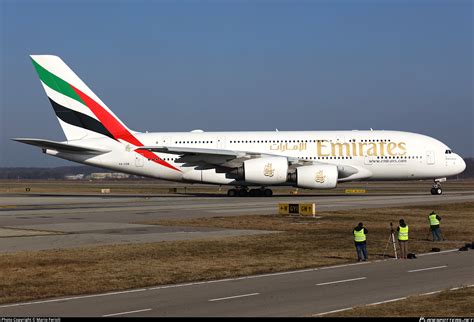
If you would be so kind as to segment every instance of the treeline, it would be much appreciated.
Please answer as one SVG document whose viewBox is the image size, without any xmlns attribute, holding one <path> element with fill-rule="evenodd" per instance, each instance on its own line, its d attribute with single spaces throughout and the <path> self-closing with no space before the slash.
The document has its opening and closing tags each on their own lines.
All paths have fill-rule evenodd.
<svg viewBox="0 0 474 322">
<path fill-rule="evenodd" d="M 64 166 L 62 167 L 49 168 L 29 167 L 22 167 L 0 168 L 0 179 L 63 179 L 67 175 L 84 174 L 85 176 L 89 175 L 94 172 L 112 172 L 108 170 L 90 166 Z"/>
<path fill-rule="evenodd" d="M 63 166 L 65 167 L 47 168 L 24 167 L 0 168 L 0 179 L 63 179 L 67 175 L 83 174 L 86 176 L 94 172 L 113 172 L 109 170 L 88 166 Z M 453 178 L 460 178 L 458 179 L 470 178 L 474 178 L 474 158 L 465 158 L 466 166 L 466 170 L 461 174 Z"/>
<path fill-rule="evenodd" d="M 463 178 L 474 178 L 474 158 L 465 158 L 464 160 L 466 163 L 466 167 L 465 171 L 461 174 L 454 177 L 462 179 Z"/>
</svg>

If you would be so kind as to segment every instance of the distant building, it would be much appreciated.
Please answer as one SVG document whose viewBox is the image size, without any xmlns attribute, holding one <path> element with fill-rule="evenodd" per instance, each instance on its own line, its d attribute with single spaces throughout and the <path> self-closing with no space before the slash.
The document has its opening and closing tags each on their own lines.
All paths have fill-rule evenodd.
<svg viewBox="0 0 474 322">
<path fill-rule="evenodd" d="M 103 173 L 91 173 L 89 177 L 94 180 L 113 179 L 127 179 L 131 176 L 129 174 L 121 173 L 112 173 L 107 172 Z"/>
<path fill-rule="evenodd" d="M 84 179 L 84 174 L 77 174 L 75 175 L 66 175 L 63 177 L 67 180 L 80 180 Z"/>
</svg>

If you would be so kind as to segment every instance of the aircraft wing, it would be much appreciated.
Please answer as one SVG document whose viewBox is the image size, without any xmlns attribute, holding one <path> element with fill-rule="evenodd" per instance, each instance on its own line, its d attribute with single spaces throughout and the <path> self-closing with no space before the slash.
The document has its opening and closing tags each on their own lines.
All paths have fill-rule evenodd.
<svg viewBox="0 0 474 322">
<path fill-rule="evenodd" d="M 237 168 L 242 166 L 244 161 L 255 158 L 275 156 L 281 157 L 281 155 L 265 154 L 253 152 L 219 149 L 212 149 L 185 147 L 153 146 L 143 146 L 136 149 L 148 150 L 154 152 L 158 152 L 179 155 L 180 157 L 175 161 L 181 162 L 188 166 L 196 166 L 200 169 L 221 168 Z M 339 180 L 344 181 L 356 177 L 359 179 L 370 177 L 371 173 L 361 168 L 347 165 L 337 165 L 339 176 Z M 311 165 L 328 164 L 324 162 L 312 160 L 304 160 L 292 157 L 287 157 L 289 164 L 289 172 L 295 172 L 297 167 Z"/>
<path fill-rule="evenodd" d="M 243 162 L 250 159 L 257 158 L 275 156 L 281 156 L 277 155 L 253 152 L 219 149 L 191 148 L 193 147 L 176 147 L 154 146 L 143 146 L 136 149 L 147 150 L 154 152 L 158 152 L 170 154 L 181 155 L 177 162 L 185 163 L 190 166 L 192 165 L 199 166 L 206 168 L 220 166 L 230 168 L 236 168 L 242 166 Z M 303 161 L 296 158 L 287 157 L 290 165 L 297 166 L 298 164 L 302 165 Z"/>
<path fill-rule="evenodd" d="M 98 154 L 102 154 L 110 151 L 111 150 L 94 147 L 87 147 L 61 142 L 40 139 L 24 138 L 13 138 L 12 140 L 23 143 L 28 144 L 39 147 L 44 149 L 48 149 L 55 150 L 59 152 L 72 153 L 77 153 Z"/>
<path fill-rule="evenodd" d="M 241 151 L 218 149 L 192 148 L 188 147 L 176 147 L 154 146 L 144 146 L 136 148 L 140 150 L 148 150 L 154 152 L 158 152 L 178 155 L 181 157 L 176 161 L 179 162 L 184 163 L 189 166 L 199 166 L 203 169 L 208 168 L 212 168 L 217 166 L 229 168 L 236 168 L 241 166 L 245 160 L 261 157 L 260 153 Z"/>
<path fill-rule="evenodd" d="M 194 155 L 199 154 L 216 155 L 229 156 L 233 157 L 238 156 L 242 154 L 246 154 L 248 152 L 235 151 L 231 150 L 215 149 L 193 148 L 185 147 L 177 147 L 155 146 L 141 146 L 136 149 L 144 150 L 148 150 L 154 152 L 159 152 L 172 154 L 183 155 Z"/>
</svg>

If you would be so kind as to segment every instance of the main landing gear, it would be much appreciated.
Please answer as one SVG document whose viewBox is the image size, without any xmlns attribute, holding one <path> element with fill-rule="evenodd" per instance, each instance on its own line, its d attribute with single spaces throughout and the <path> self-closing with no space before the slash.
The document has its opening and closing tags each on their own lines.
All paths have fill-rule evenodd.
<svg viewBox="0 0 474 322">
<path fill-rule="evenodd" d="M 248 189 L 248 187 L 237 187 L 235 188 L 229 189 L 227 193 L 227 196 L 232 197 L 245 197 L 249 196 L 252 197 L 270 197 L 273 195 L 273 191 L 270 189 L 262 187 L 263 188 L 257 189 Z"/>
<path fill-rule="evenodd" d="M 431 189 L 431 194 L 434 195 L 441 195 L 442 193 L 442 189 L 440 181 L 434 180 L 433 187 Z"/>
</svg>

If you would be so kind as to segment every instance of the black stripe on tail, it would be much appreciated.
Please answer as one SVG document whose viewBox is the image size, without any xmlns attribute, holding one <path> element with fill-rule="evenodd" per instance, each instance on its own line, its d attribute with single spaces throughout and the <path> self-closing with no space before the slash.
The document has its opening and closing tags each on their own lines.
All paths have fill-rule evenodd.
<svg viewBox="0 0 474 322">
<path fill-rule="evenodd" d="M 79 127 L 101 134 L 109 137 L 115 140 L 112 134 L 97 120 L 87 115 L 67 108 L 57 103 L 50 98 L 49 99 L 54 110 L 59 119 L 71 125 Z"/>
</svg>

